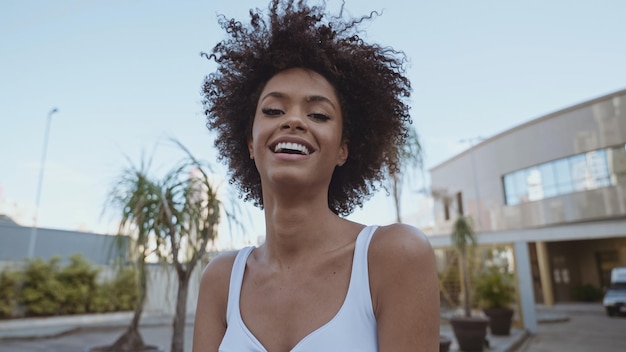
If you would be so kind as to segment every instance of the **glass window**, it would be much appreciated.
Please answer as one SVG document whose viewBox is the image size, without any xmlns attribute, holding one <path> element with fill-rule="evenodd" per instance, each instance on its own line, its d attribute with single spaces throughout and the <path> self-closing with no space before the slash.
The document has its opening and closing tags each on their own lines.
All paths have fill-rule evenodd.
<svg viewBox="0 0 626 352">
<path fill-rule="evenodd" d="M 626 175 L 626 143 L 623 147 L 621 146 L 610 149 L 606 151 L 608 168 L 611 176 L 611 184 L 617 184 L 619 180 L 623 180 Z"/>
<path fill-rule="evenodd" d="M 520 200 L 518 196 L 514 194 L 507 197 L 507 205 L 516 205 L 520 203 Z"/>
<path fill-rule="evenodd" d="M 590 184 L 590 188 L 593 189 L 608 186 L 610 185 L 610 175 L 608 169 L 607 158 L 605 150 L 599 150 L 586 153 L 587 165 L 589 166 Z"/>
<path fill-rule="evenodd" d="M 523 202 L 528 200 L 528 195 L 526 175 L 526 170 L 521 170 L 514 173 L 513 176 L 514 187 L 516 195 L 519 199 L 518 202 Z"/>
<path fill-rule="evenodd" d="M 508 174 L 504 176 L 504 180 L 505 200 L 507 205 L 514 205 L 518 203 L 520 201 L 513 201 L 517 198 L 516 196 L 516 192 L 514 187 L 513 174 Z"/>
<path fill-rule="evenodd" d="M 582 191 L 588 189 L 588 181 L 589 177 L 588 172 L 587 163 L 585 155 L 577 155 L 569 158 L 571 170 L 572 180 L 574 191 Z"/>
<path fill-rule="evenodd" d="M 553 168 L 553 163 L 546 163 L 539 166 L 539 170 L 541 174 L 542 186 L 543 195 L 545 198 L 552 197 L 557 195 L 557 188 L 556 181 Z"/>
<path fill-rule="evenodd" d="M 505 199 L 506 205 L 515 205 L 521 202 L 533 201 L 579 191 L 590 190 L 602 187 L 610 186 L 619 172 L 626 173 L 626 152 L 622 151 L 621 146 L 608 151 L 606 149 L 593 151 L 553 161 L 510 173 L 503 176 Z M 622 158 L 613 155 L 613 154 L 623 154 Z"/>
<path fill-rule="evenodd" d="M 528 192 L 528 200 L 531 201 L 539 200 L 544 198 L 543 194 L 542 185 L 542 181 L 541 174 L 538 168 L 532 168 L 527 170 L 526 175 L 526 180 Z"/>
<path fill-rule="evenodd" d="M 567 159 L 562 159 L 553 162 L 553 167 L 556 184 L 557 194 L 565 194 L 573 192 L 573 186 L 571 172 L 569 163 Z"/>
</svg>

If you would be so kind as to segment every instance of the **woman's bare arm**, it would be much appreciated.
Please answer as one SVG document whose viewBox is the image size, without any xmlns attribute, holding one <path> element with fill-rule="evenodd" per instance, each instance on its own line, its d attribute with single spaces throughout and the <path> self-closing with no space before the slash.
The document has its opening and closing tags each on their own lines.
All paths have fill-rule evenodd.
<svg viewBox="0 0 626 352">
<path fill-rule="evenodd" d="M 236 252 L 230 252 L 219 256 L 212 260 L 204 269 L 200 285 L 195 317 L 193 337 L 193 352 L 217 352 L 226 330 L 226 309 L 227 305 L 230 276 Z"/>
<path fill-rule="evenodd" d="M 440 321 L 439 316 L 439 286 L 433 250 L 424 234 L 415 228 L 407 225 L 395 224 L 379 229 L 372 240 L 369 251 L 369 265 L 370 281 L 374 310 L 377 319 L 379 347 L 379 352 L 395 352 L 438 351 Z"/>
</svg>

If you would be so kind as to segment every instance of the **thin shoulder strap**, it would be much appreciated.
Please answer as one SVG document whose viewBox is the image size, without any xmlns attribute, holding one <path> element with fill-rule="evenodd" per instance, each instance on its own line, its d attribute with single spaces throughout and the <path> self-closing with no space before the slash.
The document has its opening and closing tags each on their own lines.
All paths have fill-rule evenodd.
<svg viewBox="0 0 626 352">
<path fill-rule="evenodd" d="M 368 251 L 371 240 L 378 226 L 376 225 L 371 225 L 363 229 L 357 238 L 355 246 L 350 290 L 354 285 L 354 293 L 360 297 L 359 300 L 369 306 L 371 306 L 371 295 L 369 281 L 368 256 Z"/>
<path fill-rule="evenodd" d="M 242 248 L 237 254 L 231 272 L 227 305 L 227 325 L 234 319 L 240 319 L 239 307 L 241 288 L 244 274 L 246 266 L 247 258 L 254 248 L 253 246 Z"/>
</svg>

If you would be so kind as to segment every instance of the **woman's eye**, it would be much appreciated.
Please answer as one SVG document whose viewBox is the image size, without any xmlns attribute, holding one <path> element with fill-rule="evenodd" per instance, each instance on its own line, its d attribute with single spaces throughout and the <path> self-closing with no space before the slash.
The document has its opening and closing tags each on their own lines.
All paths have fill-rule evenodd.
<svg viewBox="0 0 626 352">
<path fill-rule="evenodd" d="M 331 118 L 327 115 L 320 113 L 314 113 L 309 115 L 310 116 L 315 119 L 318 120 L 325 121 L 330 119 Z"/>
<path fill-rule="evenodd" d="M 262 110 L 263 114 L 271 116 L 275 116 L 279 115 L 283 113 L 282 110 L 270 108 L 263 108 Z"/>
</svg>

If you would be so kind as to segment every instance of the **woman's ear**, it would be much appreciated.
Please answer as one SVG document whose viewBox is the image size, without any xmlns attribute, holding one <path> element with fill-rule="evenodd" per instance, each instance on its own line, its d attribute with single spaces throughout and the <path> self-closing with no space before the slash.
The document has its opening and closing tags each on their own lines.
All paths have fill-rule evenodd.
<svg viewBox="0 0 626 352">
<path fill-rule="evenodd" d="M 254 160 L 254 156 L 253 143 L 251 136 L 249 139 L 248 137 L 248 147 L 250 158 L 250 159 Z"/>
<path fill-rule="evenodd" d="M 348 143 L 347 141 L 343 141 L 340 147 L 339 155 L 338 159 L 337 166 L 343 166 L 345 163 L 347 159 L 349 153 L 348 148 Z"/>
</svg>

